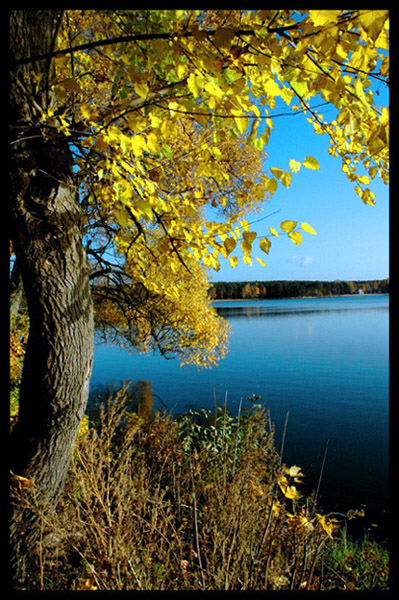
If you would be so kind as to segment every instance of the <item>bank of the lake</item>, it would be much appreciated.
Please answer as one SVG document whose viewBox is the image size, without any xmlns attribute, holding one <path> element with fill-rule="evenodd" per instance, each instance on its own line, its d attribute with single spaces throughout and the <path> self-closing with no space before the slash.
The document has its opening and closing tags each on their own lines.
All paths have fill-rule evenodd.
<svg viewBox="0 0 399 600">
<path fill-rule="evenodd" d="M 349 509 L 365 509 L 366 516 L 362 522 L 377 536 L 383 537 L 389 533 L 388 457 L 389 453 L 388 360 L 388 318 L 389 296 L 381 294 L 275 300 L 228 300 L 214 302 L 218 311 L 229 323 L 232 329 L 230 352 L 217 368 L 200 372 L 190 367 L 180 368 L 177 361 L 166 361 L 160 356 L 128 354 L 116 347 L 96 346 L 92 389 L 112 380 L 117 386 L 121 380 L 147 380 L 151 383 L 155 396 L 155 407 L 166 406 L 168 411 L 175 414 L 194 408 L 211 408 L 226 401 L 231 413 L 236 415 L 241 400 L 256 394 L 270 410 L 271 419 L 276 426 L 276 445 L 280 448 L 286 417 L 289 412 L 284 450 L 284 462 L 301 466 L 306 475 L 302 489 L 309 492 L 317 486 L 327 440 L 328 449 L 320 492 L 320 501 L 329 510 L 345 512 Z"/>
</svg>

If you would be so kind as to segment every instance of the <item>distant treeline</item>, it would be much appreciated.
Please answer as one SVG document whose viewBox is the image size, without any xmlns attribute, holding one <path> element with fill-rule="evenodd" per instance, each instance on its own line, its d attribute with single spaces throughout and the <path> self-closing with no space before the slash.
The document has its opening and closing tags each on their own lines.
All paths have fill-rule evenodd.
<svg viewBox="0 0 399 600">
<path fill-rule="evenodd" d="M 338 280 L 332 281 L 272 281 L 212 282 L 209 293 L 212 299 L 235 299 L 268 298 L 313 297 L 360 294 L 389 293 L 389 279 L 382 280 L 354 281 L 342 281 Z"/>
</svg>

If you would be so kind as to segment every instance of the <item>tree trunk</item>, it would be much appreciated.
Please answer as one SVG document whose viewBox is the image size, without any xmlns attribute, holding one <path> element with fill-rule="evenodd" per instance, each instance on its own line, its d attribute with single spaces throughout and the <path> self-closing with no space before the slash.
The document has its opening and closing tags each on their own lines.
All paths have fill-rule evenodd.
<svg viewBox="0 0 399 600">
<path fill-rule="evenodd" d="M 21 383 L 18 421 L 11 434 L 10 467 L 14 474 L 31 480 L 36 504 L 42 509 L 55 504 L 64 484 L 79 424 L 86 407 L 93 356 L 93 326 L 92 303 L 89 285 L 89 265 L 83 246 L 81 213 L 67 138 L 41 121 L 41 111 L 56 103 L 47 85 L 52 73 L 51 61 L 47 59 L 14 68 L 10 76 L 11 149 L 10 156 L 10 207 L 13 245 L 22 279 L 29 312 L 30 326 Z M 10 42 L 11 60 L 51 51 L 60 16 L 59 11 L 22 10 L 12 12 L 10 18 Z M 11 567 L 14 583 L 26 587 L 28 560 L 37 536 L 34 511 L 12 501 L 11 512 Z"/>
</svg>

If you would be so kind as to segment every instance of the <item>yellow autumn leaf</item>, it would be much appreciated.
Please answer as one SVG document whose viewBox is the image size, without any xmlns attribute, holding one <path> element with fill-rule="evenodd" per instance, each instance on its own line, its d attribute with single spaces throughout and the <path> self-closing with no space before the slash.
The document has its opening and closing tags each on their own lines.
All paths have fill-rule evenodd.
<svg viewBox="0 0 399 600">
<path fill-rule="evenodd" d="M 389 123 L 389 107 L 384 107 L 380 116 L 379 115 L 379 120 L 382 125 L 385 126 Z"/>
<path fill-rule="evenodd" d="M 293 159 L 290 159 L 289 164 L 290 168 L 293 173 L 297 173 L 300 169 L 301 168 L 301 164 L 300 162 Z"/>
<path fill-rule="evenodd" d="M 259 241 L 259 245 L 261 250 L 268 254 L 271 246 L 271 244 L 270 240 L 266 237 L 265 238 L 261 238 Z"/>
<path fill-rule="evenodd" d="M 276 179 L 272 178 L 268 179 L 267 180 L 265 186 L 266 191 L 270 193 L 270 194 L 274 194 L 277 189 L 278 185 L 278 183 Z"/>
<path fill-rule="evenodd" d="M 264 267 L 266 267 L 266 263 L 263 260 L 258 257 L 256 257 L 257 261 Z"/>
<path fill-rule="evenodd" d="M 318 163 L 317 159 L 314 158 L 310 156 L 307 156 L 303 162 L 302 161 L 303 166 L 309 169 L 316 170 L 320 169 L 319 163 Z"/>
<path fill-rule="evenodd" d="M 224 241 L 224 246 L 226 253 L 226 257 L 235 249 L 237 242 L 235 239 L 227 237 Z"/>
<path fill-rule="evenodd" d="M 388 10 L 365 10 L 360 12 L 359 17 L 359 21 L 362 27 L 366 32 L 368 37 L 374 41 L 378 38 L 386 20 L 388 17 Z"/>
<path fill-rule="evenodd" d="M 136 157 L 140 157 L 147 148 L 147 145 L 146 140 L 144 136 L 140 134 L 137 134 L 130 139 L 130 142 L 131 148 Z"/>
<path fill-rule="evenodd" d="M 312 226 L 305 222 L 303 222 L 302 224 L 301 222 L 300 228 L 304 231 L 311 234 L 317 234 L 317 233 Z"/>
<path fill-rule="evenodd" d="M 281 483 L 279 483 L 280 488 L 286 498 L 289 499 L 293 500 L 297 498 L 298 498 L 299 494 L 295 486 L 287 486 Z"/>
<path fill-rule="evenodd" d="M 238 262 L 238 258 L 234 256 L 230 256 L 229 258 L 229 262 L 232 268 L 235 268 L 237 266 Z"/>
<path fill-rule="evenodd" d="M 156 220 L 154 215 L 150 204 L 144 200 L 140 199 L 136 200 L 134 206 L 134 210 L 139 213 L 146 218 L 150 219 L 152 221 Z"/>
<path fill-rule="evenodd" d="M 284 172 L 281 168 L 277 168 L 271 167 L 270 170 L 275 177 L 280 180 L 282 177 L 284 173 Z"/>
<path fill-rule="evenodd" d="M 257 234 L 255 232 L 245 231 L 244 230 L 243 237 L 244 241 L 248 244 L 251 245 Z"/>
<path fill-rule="evenodd" d="M 275 228 L 271 227 L 269 227 L 269 230 L 272 235 L 276 237 L 279 237 L 279 235 Z"/>
<path fill-rule="evenodd" d="M 221 27 L 216 30 L 214 35 L 212 39 L 214 43 L 217 47 L 226 48 L 230 48 L 231 43 L 236 33 L 236 29 L 231 28 L 227 27 Z"/>
<path fill-rule="evenodd" d="M 80 106 L 80 111 L 84 119 L 87 120 L 91 119 L 92 117 L 93 110 L 92 106 L 88 103 L 85 103 Z"/>
<path fill-rule="evenodd" d="M 146 141 L 147 146 L 149 151 L 155 154 L 158 152 L 159 148 L 159 137 L 153 132 L 152 132 L 148 134 Z"/>
<path fill-rule="evenodd" d="M 128 223 L 129 216 L 128 212 L 124 209 L 122 208 L 118 208 L 120 209 L 115 209 L 114 213 L 117 220 L 119 224 L 123 227 L 127 227 Z"/>
<path fill-rule="evenodd" d="M 61 84 L 67 91 L 77 93 L 82 92 L 80 84 L 73 78 L 65 78 L 61 83 Z"/>
<path fill-rule="evenodd" d="M 331 537 L 333 532 L 339 527 L 338 522 L 334 519 L 329 519 L 324 515 L 323 515 L 316 513 L 317 520 L 324 532 Z"/>
<path fill-rule="evenodd" d="M 291 477 L 296 477 L 303 476 L 303 472 L 302 474 L 301 469 L 299 466 L 293 465 L 293 466 L 285 468 L 285 472 Z"/>
<path fill-rule="evenodd" d="M 210 82 L 210 81 L 206 83 L 204 87 L 205 91 L 209 93 L 210 95 L 220 99 L 223 98 L 224 94 L 223 90 L 218 86 L 212 82 Z"/>
<path fill-rule="evenodd" d="M 176 72 L 179 79 L 184 77 L 187 71 L 187 65 L 184 63 L 179 63 L 179 64 L 176 69 Z"/>
<path fill-rule="evenodd" d="M 297 224 L 297 221 L 290 220 L 286 220 L 282 222 L 281 221 L 280 227 L 282 230 L 283 231 L 288 233 L 293 231 L 295 228 Z"/>
<path fill-rule="evenodd" d="M 248 119 L 246 118 L 240 117 L 236 116 L 238 117 L 234 117 L 235 122 L 237 126 L 238 131 L 242 134 L 243 134 L 246 132 L 248 125 Z"/>
<path fill-rule="evenodd" d="M 244 241 L 242 241 L 241 243 L 240 241 L 240 246 L 245 256 L 249 256 L 252 250 L 252 245 Z"/>
<path fill-rule="evenodd" d="M 292 180 L 292 174 L 289 172 L 285 172 L 281 178 L 281 183 L 287 188 L 289 188 L 290 185 Z"/>
<path fill-rule="evenodd" d="M 134 89 L 137 95 L 142 98 L 146 100 L 149 90 L 148 85 L 145 83 L 136 82 L 134 85 Z"/>
<path fill-rule="evenodd" d="M 325 25 L 336 21 L 340 14 L 342 10 L 309 10 L 309 17 L 313 23 L 316 27 Z"/>
<path fill-rule="evenodd" d="M 193 94 L 194 98 L 198 97 L 202 90 L 202 86 L 203 82 L 202 78 L 197 75 L 193 73 L 191 73 L 187 80 L 187 86 L 190 92 Z"/>
<path fill-rule="evenodd" d="M 296 231 L 291 231 L 293 232 L 288 233 L 288 237 L 292 240 L 294 244 L 299 245 L 302 243 L 302 235 L 301 233 Z"/>
</svg>

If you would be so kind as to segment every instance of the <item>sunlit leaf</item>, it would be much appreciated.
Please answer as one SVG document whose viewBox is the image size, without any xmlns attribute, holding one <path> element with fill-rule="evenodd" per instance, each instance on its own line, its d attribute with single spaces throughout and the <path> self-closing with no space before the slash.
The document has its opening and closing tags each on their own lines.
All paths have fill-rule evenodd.
<svg viewBox="0 0 399 600">
<path fill-rule="evenodd" d="M 300 162 L 293 159 L 290 159 L 289 164 L 290 168 L 293 173 L 297 173 L 300 169 L 301 168 L 301 164 Z"/>
<path fill-rule="evenodd" d="M 294 230 L 297 224 L 297 221 L 288 220 L 284 220 L 286 221 L 281 222 L 280 227 L 282 230 L 283 231 L 288 233 Z"/>
<path fill-rule="evenodd" d="M 320 166 L 317 160 L 317 159 L 314 158 L 310 156 L 307 156 L 303 162 L 303 166 L 309 169 L 315 170 L 320 169 Z"/>
<path fill-rule="evenodd" d="M 296 231 L 291 231 L 293 232 L 288 233 L 288 237 L 292 240 L 294 244 L 299 245 L 302 243 L 302 235 L 300 232 Z"/>
<path fill-rule="evenodd" d="M 301 222 L 300 228 L 304 231 L 311 234 L 315 234 L 317 233 L 312 226 L 311 226 L 307 223 L 303 222 L 302 224 Z"/>
<path fill-rule="evenodd" d="M 339 16 L 342 10 L 309 10 L 309 18 L 312 20 L 315 27 L 323 26 L 332 22 L 335 22 Z"/>
</svg>

